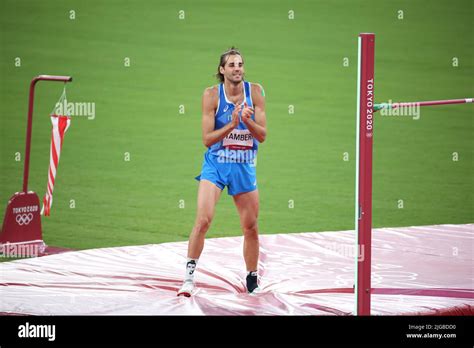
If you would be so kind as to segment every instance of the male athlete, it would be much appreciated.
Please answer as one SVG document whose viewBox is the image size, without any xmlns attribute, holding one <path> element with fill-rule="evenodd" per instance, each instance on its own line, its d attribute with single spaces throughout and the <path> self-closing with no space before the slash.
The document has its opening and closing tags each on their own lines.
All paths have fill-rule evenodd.
<svg viewBox="0 0 474 348">
<path fill-rule="evenodd" d="M 265 101 L 263 88 L 258 84 L 250 83 L 244 80 L 244 64 L 243 57 L 237 49 L 233 47 L 221 55 L 216 77 L 220 80 L 221 84 L 205 89 L 202 100 L 202 136 L 204 145 L 209 149 L 205 153 L 201 174 L 196 178 L 199 182 L 196 220 L 189 239 L 185 279 L 178 295 L 191 296 L 194 289 L 194 272 L 204 246 L 205 235 L 209 228 L 214 215 L 216 205 L 223 189 L 227 186 L 228 194 L 232 196 L 239 214 L 244 237 L 243 252 L 247 271 L 246 284 L 248 293 L 258 292 L 257 270 L 259 254 L 258 223 L 259 197 L 256 178 L 256 156 L 259 144 L 266 140 L 266 129 Z"/>
</svg>

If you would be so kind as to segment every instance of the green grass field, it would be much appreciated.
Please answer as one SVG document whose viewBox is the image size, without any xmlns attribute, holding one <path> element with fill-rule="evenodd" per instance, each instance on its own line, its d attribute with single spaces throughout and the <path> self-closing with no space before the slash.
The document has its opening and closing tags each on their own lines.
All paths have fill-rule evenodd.
<svg viewBox="0 0 474 348">
<path fill-rule="evenodd" d="M 67 87 L 70 102 L 93 102 L 96 106 L 96 118 L 74 117 L 61 154 L 51 217 L 42 219 L 46 244 L 77 249 L 186 240 L 194 222 L 198 176 L 205 150 L 201 140 L 200 118 L 201 98 L 204 88 L 216 83 L 214 76 L 220 53 L 232 45 L 240 47 L 246 61 L 246 79 L 264 85 L 267 99 L 268 139 L 260 148 L 257 170 L 261 197 L 260 233 L 279 233 L 354 229 L 355 125 L 357 58 L 357 35 L 361 32 L 376 32 L 376 101 L 406 101 L 473 97 L 474 50 L 472 25 L 473 1 L 248 1 L 232 2 L 216 1 L 12 1 L 2 1 L 0 11 L 1 28 L 0 79 L 1 158 L 0 207 L 3 215 L 9 196 L 21 189 L 29 80 L 39 74 L 72 75 L 75 81 Z M 375 121 L 374 149 L 374 227 L 381 227 L 473 222 L 473 105 L 422 108 L 420 119 L 378 116 Z M 43 82 L 37 86 L 29 188 L 42 198 L 46 189 L 50 134 L 49 113 L 62 92 L 62 84 Z M 208 237 L 240 235 L 239 219 L 231 198 L 224 192 Z M 21 58 L 21 67 L 15 67 L 15 58 Z M 21 161 L 15 161 L 16 152 L 22 153 Z M 130 67 L 124 66 L 125 57 L 130 58 Z M 75 10 L 75 20 L 70 19 L 70 10 Z M 179 105 L 184 105 L 185 113 L 179 114 Z M 294 11 L 294 20 L 288 19 L 290 10 Z M 184 19 L 179 19 L 179 10 L 184 10 Z M 294 105 L 294 114 L 289 114 L 289 105 Z M 289 209 L 289 200 L 294 200 L 294 209 Z M 124 161 L 125 153 L 130 153 L 130 161 Z M 458 66 L 453 66 L 453 57 L 458 58 Z M 453 161 L 454 151 L 459 155 L 458 161 Z M 346 56 L 349 66 L 342 65 Z"/>
</svg>

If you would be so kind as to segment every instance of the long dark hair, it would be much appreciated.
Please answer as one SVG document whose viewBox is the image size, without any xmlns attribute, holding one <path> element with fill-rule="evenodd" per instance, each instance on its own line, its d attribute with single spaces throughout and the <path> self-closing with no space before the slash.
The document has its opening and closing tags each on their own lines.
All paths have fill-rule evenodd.
<svg viewBox="0 0 474 348">
<path fill-rule="evenodd" d="M 222 83 L 224 82 L 224 75 L 220 73 L 220 67 L 224 67 L 230 55 L 239 55 L 242 59 L 242 63 L 243 61 L 243 57 L 237 47 L 232 46 L 231 48 L 230 48 L 222 54 L 221 55 L 219 64 L 217 68 L 216 78 Z"/>
</svg>

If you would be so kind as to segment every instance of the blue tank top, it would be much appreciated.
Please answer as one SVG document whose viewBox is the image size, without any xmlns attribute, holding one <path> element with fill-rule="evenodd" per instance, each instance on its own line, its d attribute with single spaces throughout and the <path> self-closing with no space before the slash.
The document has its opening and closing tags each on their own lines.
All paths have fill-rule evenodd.
<svg viewBox="0 0 474 348">
<path fill-rule="evenodd" d="M 252 135 L 241 119 L 237 127 L 222 140 L 214 144 L 208 148 L 208 153 L 221 159 L 229 162 L 246 163 L 254 163 L 257 154 L 258 146 L 258 142 Z M 232 113 L 235 109 L 235 105 L 227 99 L 224 86 L 222 82 L 218 87 L 219 98 L 218 105 L 215 116 L 215 125 L 214 130 L 220 129 L 232 121 Z M 253 102 L 251 96 L 251 85 L 248 81 L 243 81 L 244 95 L 244 100 L 249 107 L 253 107 Z M 255 114 L 250 117 L 255 121 Z"/>
</svg>

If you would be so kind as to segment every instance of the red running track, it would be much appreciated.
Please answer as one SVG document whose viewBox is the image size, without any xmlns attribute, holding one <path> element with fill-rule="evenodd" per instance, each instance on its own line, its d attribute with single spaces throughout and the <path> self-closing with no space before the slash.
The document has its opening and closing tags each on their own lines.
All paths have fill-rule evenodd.
<svg viewBox="0 0 474 348">
<path fill-rule="evenodd" d="M 245 293 L 245 277 L 241 237 L 208 239 L 195 276 L 199 289 L 193 298 L 175 297 L 184 273 L 187 243 L 183 242 L 77 251 L 4 263 L 0 263 L 0 314 L 55 315 L 354 315 L 354 260 L 353 255 L 354 231 L 333 232 L 262 235 L 260 269 L 262 293 L 254 296 Z M 373 229 L 372 287 L 372 315 L 474 315 L 473 262 L 474 224 Z"/>
</svg>

